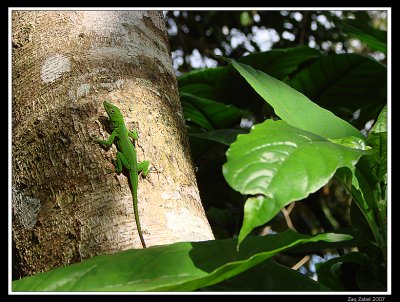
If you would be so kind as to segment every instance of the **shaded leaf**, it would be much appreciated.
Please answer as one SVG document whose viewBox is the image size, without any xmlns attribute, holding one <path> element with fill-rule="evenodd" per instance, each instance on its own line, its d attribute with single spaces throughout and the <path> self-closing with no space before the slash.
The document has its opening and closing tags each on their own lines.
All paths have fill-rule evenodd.
<svg viewBox="0 0 400 302">
<path fill-rule="evenodd" d="M 374 237 L 368 224 L 365 217 L 356 203 L 352 201 L 350 208 L 350 213 L 352 228 L 354 235 L 353 237 L 356 242 L 355 246 L 357 246 L 359 252 L 365 253 L 371 259 L 378 262 L 380 257 L 382 260 L 382 255 L 381 251 L 377 245 L 376 245 Z"/>
<path fill-rule="evenodd" d="M 315 102 L 341 116 L 349 114 L 345 112 L 351 110 L 350 117 L 356 110 L 361 109 L 359 117 L 356 121 L 361 130 L 367 121 L 375 118 L 379 111 L 387 101 L 386 91 L 387 73 L 386 67 L 374 60 L 365 56 L 354 54 L 335 54 L 326 56 L 314 61 L 311 65 L 297 73 L 291 80 L 287 82 L 291 87 L 302 93 Z M 342 108 L 347 108 L 343 112 Z"/>
<path fill-rule="evenodd" d="M 246 108 L 250 108 L 252 103 L 260 99 L 258 95 L 251 89 L 243 78 L 230 66 L 226 66 L 192 71 L 181 76 L 178 80 L 179 90 L 193 95 L 239 106 L 246 102 Z M 301 46 L 301 47 L 282 49 L 276 49 L 266 52 L 250 54 L 237 60 L 252 66 L 257 69 L 261 70 L 279 79 L 285 79 L 290 74 L 296 71 L 303 62 L 317 58 L 321 56 L 320 52 L 309 47 Z"/>
<path fill-rule="evenodd" d="M 387 275 L 386 268 L 382 266 L 375 264 L 371 262 L 367 262 L 362 266 L 360 268 L 357 272 L 356 277 L 356 282 L 361 291 L 387 291 Z"/>
<path fill-rule="evenodd" d="M 323 263 L 320 263 L 316 265 L 319 282 L 329 288 L 335 291 L 386 291 L 386 274 L 385 269 L 373 264 L 365 254 L 357 252 L 352 252 L 345 255 L 331 259 Z"/>
<path fill-rule="evenodd" d="M 247 133 L 247 132 L 243 130 L 227 129 L 221 129 L 219 130 L 215 130 L 202 133 L 190 133 L 190 136 L 198 138 L 203 139 L 214 141 L 228 146 L 233 142 L 235 141 L 238 134 L 242 134 Z"/>
<path fill-rule="evenodd" d="M 373 234 L 376 242 L 380 246 L 383 242 L 386 236 L 381 232 L 386 232 L 386 226 L 382 229 L 379 228 L 380 223 L 377 219 L 379 216 L 379 212 L 378 205 L 381 195 L 379 184 L 377 177 L 372 171 L 374 171 L 376 166 L 373 154 L 360 159 L 355 170 L 353 172 L 351 192 L 353 199 L 357 204 L 366 219 Z"/>
<path fill-rule="evenodd" d="M 367 258 L 364 254 L 357 252 L 353 252 L 342 256 L 331 259 L 323 263 L 318 263 L 316 266 L 318 278 L 319 282 L 332 290 L 337 291 L 356 290 L 358 289 L 353 287 L 356 286 L 355 277 L 355 273 L 345 272 L 343 268 L 343 263 L 352 263 L 357 264 L 357 268 L 365 262 Z M 354 280 L 349 280 L 351 278 Z"/>
<path fill-rule="evenodd" d="M 374 173 L 381 182 L 382 180 L 386 186 L 387 168 L 387 132 L 373 132 L 369 135 L 368 140 L 369 144 L 371 145 L 375 156 L 375 164 L 373 168 Z"/>
<path fill-rule="evenodd" d="M 268 260 L 234 277 L 214 285 L 200 289 L 206 291 L 273 291 L 282 292 L 297 291 L 301 292 L 310 291 L 329 291 L 328 288 L 310 278 L 294 270 L 277 263 L 272 260 Z"/>
<path fill-rule="evenodd" d="M 185 120 L 195 123 L 205 129 L 210 130 L 227 127 L 240 119 L 244 112 L 244 111 L 239 109 L 232 105 L 228 105 L 208 99 L 181 92 L 180 94 Z"/>
<path fill-rule="evenodd" d="M 288 78 L 288 76 L 297 71 L 301 65 L 307 61 L 311 61 L 319 58 L 323 55 L 317 50 L 306 46 L 300 46 L 295 48 L 275 49 L 265 52 L 254 53 L 238 59 L 238 62 L 251 66 L 255 69 L 260 70 L 280 80 L 284 80 Z"/>
</svg>

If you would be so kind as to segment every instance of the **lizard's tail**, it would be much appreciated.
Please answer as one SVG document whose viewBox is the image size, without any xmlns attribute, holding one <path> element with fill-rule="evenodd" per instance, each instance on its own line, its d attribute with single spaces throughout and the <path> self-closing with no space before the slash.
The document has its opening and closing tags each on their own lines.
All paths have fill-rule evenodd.
<svg viewBox="0 0 400 302">
<path fill-rule="evenodd" d="M 137 228 L 137 232 L 138 232 L 141 243 L 144 249 L 146 246 L 143 236 L 141 228 L 140 220 L 138 210 L 138 198 L 137 193 L 138 179 L 138 175 L 135 173 L 130 173 L 129 177 L 132 191 L 133 203 L 133 205 L 135 220 Z"/>
<path fill-rule="evenodd" d="M 141 225 L 139 220 L 139 216 L 137 204 L 137 199 L 134 201 L 136 202 L 136 206 L 134 206 L 134 212 L 135 218 L 137 229 L 141 243 L 144 249 L 145 247 L 146 249 L 146 245 L 143 236 L 141 228 Z M 137 196 L 134 197 L 137 198 Z"/>
<path fill-rule="evenodd" d="M 133 206 L 133 210 L 135 213 L 135 215 L 136 227 L 139 234 L 140 241 L 142 244 L 143 248 L 147 247 L 146 246 L 146 242 L 145 244 L 142 231 L 142 229 L 140 226 L 139 214 L 137 202 L 137 192 L 134 197 Z"/>
</svg>

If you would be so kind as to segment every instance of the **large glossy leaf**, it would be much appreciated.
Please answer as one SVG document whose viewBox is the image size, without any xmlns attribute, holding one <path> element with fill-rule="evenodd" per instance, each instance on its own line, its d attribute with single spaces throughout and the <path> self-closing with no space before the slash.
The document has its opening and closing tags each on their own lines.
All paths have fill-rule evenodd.
<svg viewBox="0 0 400 302">
<path fill-rule="evenodd" d="M 183 75 L 179 79 L 179 91 L 186 92 L 201 97 L 232 104 L 239 105 L 245 102 L 248 109 L 254 100 L 260 100 L 259 97 L 237 73 L 232 67 L 227 66 L 193 71 Z M 279 79 L 285 79 L 290 74 L 297 70 L 301 64 L 309 60 L 315 59 L 321 56 L 318 50 L 303 46 L 294 48 L 272 50 L 267 52 L 257 53 L 240 58 L 239 61 L 252 66 L 257 69 L 261 70 Z"/>
<path fill-rule="evenodd" d="M 344 138 L 350 136 L 355 136 L 361 138 L 365 138 L 358 130 L 345 121 L 339 118 L 329 111 L 321 107 L 309 100 L 306 96 L 292 88 L 283 82 L 276 79 L 268 75 L 261 71 L 256 70 L 249 66 L 228 59 L 229 61 L 247 81 L 274 109 L 276 114 L 283 120 L 291 125 L 314 133 L 327 138 Z"/>
<path fill-rule="evenodd" d="M 367 151 L 336 144 L 320 136 L 289 125 L 284 121 L 276 121 L 268 120 L 253 127 L 249 134 L 238 135 L 237 139 L 226 152 L 227 160 L 223 167 L 223 173 L 226 180 L 231 187 L 241 193 L 254 196 L 247 199 L 244 209 L 244 220 L 239 236 L 239 245 L 252 229 L 269 221 L 285 206 L 293 201 L 303 199 L 323 186 L 330 180 L 338 168 L 345 167 L 352 169 L 362 155 L 367 154 Z"/>
<path fill-rule="evenodd" d="M 294 232 L 290 230 L 279 234 L 260 237 L 249 237 L 238 252 L 236 239 L 217 240 L 198 242 L 184 242 L 161 246 L 154 246 L 146 249 L 130 250 L 111 255 L 97 256 L 84 261 L 16 281 L 12 284 L 13 291 L 169 291 L 173 290 L 188 291 L 215 284 L 247 270 L 281 252 L 303 243 L 314 242 L 322 240 L 330 242 L 341 241 L 351 239 L 351 236 L 338 234 L 320 234 L 312 237 Z"/>
<path fill-rule="evenodd" d="M 350 110 L 350 117 L 356 110 L 361 109 L 359 116 L 357 120 L 359 128 L 362 129 L 367 121 L 374 118 L 387 101 L 386 91 L 387 73 L 386 67 L 374 60 L 365 56 L 354 54 L 336 54 L 323 57 L 317 60 L 313 61 L 311 65 L 296 74 L 291 80 L 287 82 L 291 87 L 302 93 L 315 102 L 341 116 L 347 116 L 346 112 Z"/>
<path fill-rule="evenodd" d="M 245 111 L 239 109 L 232 105 L 228 105 L 208 99 L 196 96 L 183 92 L 180 93 L 183 110 L 185 120 L 195 123 L 201 127 L 208 130 L 218 129 L 230 126 L 233 123 L 238 121 Z"/>
<path fill-rule="evenodd" d="M 244 272 L 234 277 L 214 285 L 201 289 L 207 291 L 267 291 L 282 292 L 297 291 L 301 292 L 330 291 L 330 289 L 308 277 L 294 270 L 280 264 L 272 260 L 268 260 L 251 269 Z"/>
</svg>

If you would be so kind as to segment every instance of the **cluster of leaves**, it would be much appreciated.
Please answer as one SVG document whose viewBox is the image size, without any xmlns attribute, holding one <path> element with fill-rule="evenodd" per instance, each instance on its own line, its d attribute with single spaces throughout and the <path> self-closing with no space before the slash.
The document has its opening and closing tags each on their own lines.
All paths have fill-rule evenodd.
<svg viewBox="0 0 400 302">
<path fill-rule="evenodd" d="M 341 33 L 341 28 L 351 37 L 365 41 L 367 31 L 372 36 L 386 34 L 382 31 L 377 30 L 369 26 L 374 22 L 369 11 L 321 11 L 293 10 L 289 11 L 281 10 L 254 10 L 247 11 L 166 11 L 166 17 L 171 49 L 177 65 L 177 70 L 182 73 L 193 70 L 192 62 L 190 58 L 192 54 L 197 51 L 203 62 L 209 61 L 214 62 L 214 55 L 220 55 L 238 60 L 245 54 L 263 51 L 266 46 L 274 49 L 289 48 L 304 45 L 309 45 L 325 54 L 334 53 L 338 51 L 345 52 L 353 48 L 350 39 Z M 367 51 L 372 50 L 382 51 L 382 44 L 367 43 Z M 348 19 L 350 17 L 355 18 L 345 23 L 339 22 L 344 18 Z M 361 29 L 362 33 L 361 38 L 357 33 Z M 271 35 L 271 39 L 266 39 L 266 35 Z"/>
<path fill-rule="evenodd" d="M 202 290 L 210 291 L 265 290 L 279 291 L 386 290 L 386 248 L 387 154 L 386 67 L 370 58 L 354 54 L 334 54 L 326 56 L 309 47 L 296 47 L 253 54 L 236 61 L 226 59 L 231 65 L 188 73 L 178 80 L 184 112 L 190 134 L 194 158 L 199 169 L 198 177 L 200 190 L 217 240 L 201 242 L 184 242 L 101 256 L 13 282 L 13 291 L 179 291 Z M 351 195 L 351 230 L 335 229 L 336 233 L 302 234 L 289 229 L 265 236 L 259 236 L 262 228 L 275 219 L 283 208 L 293 202 L 307 203 L 307 197 L 328 183 L 334 177 Z M 327 250 L 342 249 L 346 253 L 317 266 L 318 282 L 277 262 L 277 255 L 302 255 Z M 371 118 L 375 123 L 365 136 L 361 131 Z M 357 117 L 347 114 L 358 110 Z M 357 247 L 357 251 L 348 252 L 351 247 Z"/>
<path fill-rule="evenodd" d="M 386 67 L 376 61 L 358 54 L 333 54 L 325 56 L 314 49 L 298 47 L 253 54 L 242 58 L 228 66 L 191 72 L 181 77 L 179 83 L 184 107 L 197 108 L 197 111 L 185 110 L 191 134 L 195 160 L 199 168 L 198 178 L 203 200 L 209 208 L 207 212 L 215 232 L 218 236 L 235 236 L 241 223 L 238 245 L 250 233 L 259 233 L 260 227 L 271 221 L 287 205 L 296 200 L 302 200 L 328 183 L 333 177 L 345 188 L 352 198 L 351 209 L 351 229 L 346 231 L 356 236 L 358 252 L 347 254 L 321 264 L 317 270 L 320 282 L 334 290 L 383 290 L 386 285 L 386 134 Z M 379 32 L 370 31 L 364 26 L 359 26 L 351 20 L 341 21 L 343 26 L 348 26 L 351 34 L 356 33 L 360 39 L 384 51 L 385 35 Z M 230 127 L 203 127 L 204 120 L 213 120 L 216 116 L 227 121 L 231 119 Z M 218 177 L 218 170 L 222 168 L 224 178 L 231 188 L 242 194 L 234 196 Z M 222 145 L 230 146 L 226 154 L 227 163 L 218 145 L 209 142 L 218 142 Z M 364 136 L 366 123 L 375 119 L 375 126 Z M 247 135 L 247 129 L 242 127 L 246 120 L 256 124 Z M 241 215 L 237 208 L 241 206 L 245 199 L 243 222 L 237 220 Z M 217 167 L 212 175 L 209 171 L 212 166 Z M 339 224 L 335 231 L 345 231 Z M 196 98 L 202 101 L 194 106 Z M 236 119 L 242 113 L 242 120 Z M 208 101 L 207 109 L 203 104 Z"/>
</svg>

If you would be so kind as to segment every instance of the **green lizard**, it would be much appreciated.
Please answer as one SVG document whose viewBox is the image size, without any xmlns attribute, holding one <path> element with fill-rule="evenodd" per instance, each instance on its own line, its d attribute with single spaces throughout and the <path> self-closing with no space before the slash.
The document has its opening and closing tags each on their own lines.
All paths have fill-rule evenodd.
<svg viewBox="0 0 400 302">
<path fill-rule="evenodd" d="M 109 146 L 116 140 L 117 154 L 115 164 L 115 170 L 119 175 L 122 171 L 122 167 L 123 165 L 128 172 L 129 176 L 129 181 L 131 186 L 133 202 L 133 206 L 136 224 L 142 246 L 145 248 L 146 246 L 141 229 L 138 210 L 138 200 L 137 196 L 138 180 L 138 175 L 141 171 L 145 177 L 149 171 L 149 161 L 143 161 L 137 164 L 137 156 L 135 148 L 129 137 L 136 141 L 139 138 L 136 130 L 131 131 L 127 129 L 121 111 L 117 107 L 104 100 L 103 105 L 113 126 L 113 131 L 108 140 L 104 140 L 96 139 L 97 142 L 105 146 Z"/>
</svg>

